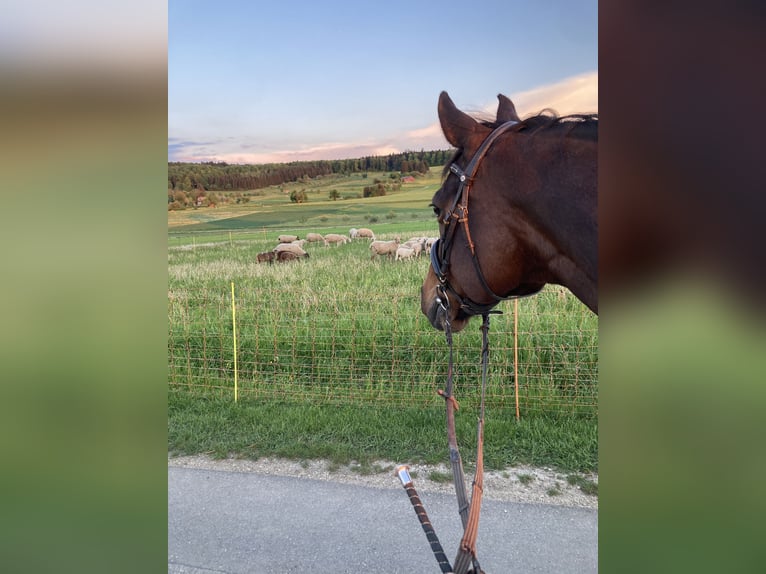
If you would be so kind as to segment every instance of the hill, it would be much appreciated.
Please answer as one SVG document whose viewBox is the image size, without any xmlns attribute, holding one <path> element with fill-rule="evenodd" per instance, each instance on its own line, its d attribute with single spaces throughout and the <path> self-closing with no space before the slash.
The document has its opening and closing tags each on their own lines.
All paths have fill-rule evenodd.
<svg viewBox="0 0 766 574">
<path fill-rule="evenodd" d="M 193 198 L 194 204 L 184 209 L 168 211 L 168 226 L 174 232 L 187 232 L 247 229 L 280 228 L 328 230 L 332 228 L 344 229 L 374 225 L 413 223 L 419 228 L 436 225 L 428 205 L 441 180 L 441 166 L 429 168 L 426 173 L 402 179 L 398 172 L 373 172 L 320 175 L 310 178 L 305 177 L 291 184 L 274 185 L 255 190 L 202 193 Z M 365 197 L 365 189 L 382 187 L 384 192 Z M 302 194 L 305 199 L 301 203 L 290 199 Z"/>
<path fill-rule="evenodd" d="M 196 190 L 211 191 L 242 191 L 258 189 L 326 175 L 344 175 L 374 172 L 397 172 L 401 175 L 426 173 L 428 168 L 443 165 L 451 155 L 451 150 L 440 150 L 426 151 L 422 150 L 418 152 L 409 151 L 385 156 L 369 156 L 354 159 L 305 161 L 275 164 L 245 165 L 216 162 L 190 163 L 168 162 L 168 193 L 179 191 L 192 192 Z"/>
</svg>

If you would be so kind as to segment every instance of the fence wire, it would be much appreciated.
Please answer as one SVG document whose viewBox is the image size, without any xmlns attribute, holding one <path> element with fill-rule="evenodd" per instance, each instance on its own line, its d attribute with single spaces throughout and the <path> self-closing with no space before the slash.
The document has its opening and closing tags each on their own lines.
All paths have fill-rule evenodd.
<svg viewBox="0 0 766 574">
<path fill-rule="evenodd" d="M 247 288 L 236 293 L 238 396 L 250 400 L 285 400 L 335 404 L 360 404 L 381 403 L 412 406 L 443 404 L 435 390 L 443 388 L 447 367 L 447 349 L 443 333 L 434 330 L 422 314 L 418 295 L 374 297 L 367 294 L 297 293 L 274 289 Z M 598 416 L 597 319 L 568 293 L 558 288 L 547 288 L 540 296 L 553 304 L 538 305 L 533 298 L 518 301 L 518 380 L 520 414 Z M 200 289 L 170 291 L 168 301 L 169 322 L 168 343 L 169 384 L 174 391 L 234 394 L 234 347 L 230 292 Z M 502 315 L 492 316 L 490 331 L 490 356 L 486 402 L 489 409 L 515 409 L 514 380 L 513 305 L 505 302 Z M 478 317 L 462 332 L 455 335 L 456 395 L 462 404 L 477 404 L 481 380 L 480 359 L 481 337 Z"/>
</svg>

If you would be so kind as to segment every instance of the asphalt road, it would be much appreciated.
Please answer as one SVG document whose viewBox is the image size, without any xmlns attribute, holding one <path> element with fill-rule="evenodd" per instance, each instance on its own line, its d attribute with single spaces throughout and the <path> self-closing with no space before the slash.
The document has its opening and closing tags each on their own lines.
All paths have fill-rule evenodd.
<svg viewBox="0 0 766 574">
<path fill-rule="evenodd" d="M 441 574 L 407 495 L 393 475 L 391 490 L 292 477 L 265 476 L 257 474 L 168 467 L 168 572 L 173 574 L 232 573 L 309 573 L 313 574 L 364 573 Z M 582 574 L 597 573 L 598 516 L 596 510 L 494 501 L 484 498 L 477 547 L 482 569 L 489 574 L 535 573 Z M 462 532 L 454 495 L 419 493 L 448 557 L 453 561 Z"/>
</svg>

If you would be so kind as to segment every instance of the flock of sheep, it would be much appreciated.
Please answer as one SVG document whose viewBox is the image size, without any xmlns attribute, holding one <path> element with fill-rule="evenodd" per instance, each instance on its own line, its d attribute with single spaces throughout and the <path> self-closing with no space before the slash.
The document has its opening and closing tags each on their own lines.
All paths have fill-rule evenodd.
<svg viewBox="0 0 766 574">
<path fill-rule="evenodd" d="M 257 262 L 284 262 L 309 257 L 309 253 L 303 249 L 305 243 L 322 243 L 326 246 L 333 245 L 341 245 L 349 242 L 354 239 L 368 239 L 370 243 L 371 259 L 383 256 L 397 260 L 413 259 L 430 250 L 433 243 L 437 238 L 433 237 L 414 237 L 402 243 L 399 238 L 388 241 L 376 240 L 372 230 L 364 228 L 358 229 L 352 228 L 347 236 L 339 234 L 327 234 L 323 236 L 317 233 L 308 233 L 304 239 L 296 235 L 279 235 L 278 239 L 279 243 L 273 250 L 259 253 L 257 255 Z"/>
<path fill-rule="evenodd" d="M 373 259 L 377 256 L 383 256 L 392 257 L 396 260 L 412 259 L 418 257 L 423 253 L 428 253 L 437 238 L 433 237 L 414 237 L 403 243 L 397 238 L 389 241 L 371 241 L 370 248 L 372 254 L 371 258 Z"/>
</svg>

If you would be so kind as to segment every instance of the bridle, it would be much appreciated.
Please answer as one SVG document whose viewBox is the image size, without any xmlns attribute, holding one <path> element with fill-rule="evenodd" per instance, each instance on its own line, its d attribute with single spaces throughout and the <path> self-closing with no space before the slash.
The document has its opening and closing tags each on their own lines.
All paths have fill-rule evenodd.
<svg viewBox="0 0 766 574">
<path fill-rule="evenodd" d="M 435 557 L 443 574 L 466 574 L 470 571 L 476 574 L 483 572 L 477 558 L 476 543 L 483 490 L 483 465 L 484 401 L 486 388 L 489 347 L 488 335 L 489 327 L 489 314 L 498 302 L 508 298 L 497 295 L 488 285 L 479 265 L 468 225 L 468 196 L 474 176 L 481 161 L 495 140 L 518 122 L 509 121 L 496 128 L 482 143 L 464 172 L 454 161 L 448 169 L 460 179 L 459 187 L 449 209 L 443 216 L 444 231 L 433 245 L 430 254 L 432 267 L 439 281 L 437 288 L 437 301 L 444 312 L 442 324 L 449 350 L 449 358 L 446 388 L 437 392 L 445 399 L 448 447 L 450 462 L 463 532 L 453 569 L 439 541 L 405 466 L 398 467 L 397 473 L 409 497 L 428 539 Z M 453 394 L 454 371 L 453 366 L 453 343 L 447 291 L 451 293 L 466 313 L 473 315 L 482 315 L 482 375 L 480 411 L 477 432 L 477 460 L 470 501 L 466 490 L 463 466 L 456 438 L 455 412 L 458 407 Z M 465 227 L 465 233 L 477 274 L 483 286 L 495 301 L 490 304 L 479 304 L 467 298 L 461 297 L 448 283 L 449 256 L 456 230 L 461 222 Z"/>
<path fill-rule="evenodd" d="M 454 161 L 448 169 L 459 178 L 459 187 L 450 207 L 441 220 L 445 227 L 438 240 L 433 244 L 430 255 L 432 267 L 439 281 L 437 288 L 437 302 L 444 312 L 442 324 L 449 350 L 449 358 L 446 388 L 437 392 L 445 399 L 449 455 L 463 533 L 453 567 L 446 556 L 409 475 L 406 466 L 400 466 L 396 471 L 414 507 L 438 564 L 444 574 L 482 573 L 477 557 L 476 543 L 483 490 L 484 401 L 487 381 L 489 316 L 498 302 L 517 297 L 497 295 L 489 286 L 481 270 L 468 224 L 468 202 L 469 192 L 479 165 L 493 143 L 504 133 L 519 122 L 509 120 L 493 130 L 483 142 L 464 171 Z M 479 315 L 483 316 L 481 364 L 482 370 L 481 399 L 477 433 L 477 460 L 470 501 L 466 491 L 464 473 L 456 437 L 455 414 L 457 403 L 453 395 L 453 343 L 450 316 L 450 304 L 447 291 L 457 300 L 462 310 L 470 315 Z M 495 300 L 492 304 L 481 304 L 459 295 L 447 280 L 450 254 L 457 228 L 462 222 L 464 226 L 466 239 L 477 275 L 484 289 Z"/>
<path fill-rule="evenodd" d="M 471 237 L 468 220 L 468 204 L 469 194 L 478 167 L 491 146 L 501 135 L 519 122 L 511 120 L 496 127 L 482 143 L 464 170 L 453 161 L 448 170 L 459 178 L 459 185 L 450 207 L 442 216 L 440 221 L 445 227 L 439 238 L 433 244 L 430 255 L 431 265 L 439 282 L 437 289 L 437 301 L 446 311 L 447 291 L 457 300 L 461 309 L 468 315 L 484 315 L 491 312 L 497 312 L 492 310 L 499 302 L 519 297 L 518 295 L 500 296 L 493 291 L 488 284 L 481 269 L 475 250 L 475 246 Z M 450 252 L 453 245 L 456 230 L 461 222 L 464 227 L 467 244 L 476 273 L 483 288 L 495 301 L 488 304 L 477 303 L 466 296 L 460 296 L 447 280 L 449 269 Z"/>
</svg>

